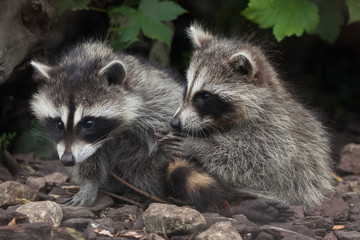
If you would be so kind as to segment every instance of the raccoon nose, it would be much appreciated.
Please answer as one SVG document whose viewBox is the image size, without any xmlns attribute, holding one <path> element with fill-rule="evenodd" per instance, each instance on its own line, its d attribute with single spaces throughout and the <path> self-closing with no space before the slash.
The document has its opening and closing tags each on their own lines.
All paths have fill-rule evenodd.
<svg viewBox="0 0 360 240">
<path fill-rule="evenodd" d="M 75 164 L 75 159 L 73 155 L 71 154 L 73 153 L 67 153 L 65 152 L 62 156 L 60 160 L 63 165 L 66 166 L 74 166 Z"/>
<path fill-rule="evenodd" d="M 175 129 L 180 130 L 181 128 L 181 121 L 179 117 L 177 117 L 173 118 L 170 122 L 170 126 Z"/>
</svg>

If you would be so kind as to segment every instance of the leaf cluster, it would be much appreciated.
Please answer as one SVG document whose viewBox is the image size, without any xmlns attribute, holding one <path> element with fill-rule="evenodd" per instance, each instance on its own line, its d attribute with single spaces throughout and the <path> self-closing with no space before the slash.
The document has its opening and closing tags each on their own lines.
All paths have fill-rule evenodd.
<svg viewBox="0 0 360 240">
<path fill-rule="evenodd" d="M 277 41 L 281 41 L 286 37 L 294 35 L 299 36 L 303 35 L 305 32 L 311 34 L 317 34 L 323 39 L 331 43 L 335 42 L 340 32 L 340 28 L 345 22 L 345 17 L 343 13 L 348 10 L 349 14 L 348 25 L 356 21 L 360 21 L 360 0 L 346 0 L 346 3 L 342 0 L 250 0 L 246 9 L 241 12 L 243 16 L 255 23 L 259 24 L 260 28 L 273 28 L 273 33 Z"/>
<path fill-rule="evenodd" d="M 171 39 L 173 32 L 166 24 L 166 22 L 174 20 L 180 15 L 187 12 L 187 11 L 174 2 L 170 1 L 149 0 L 131 1 L 125 1 L 119 6 L 113 6 L 106 9 L 102 9 L 90 6 L 91 2 L 90 0 L 66 0 L 57 2 L 56 9 L 56 13 L 61 14 L 68 9 L 73 11 L 80 10 L 92 10 L 104 12 L 108 15 L 111 24 L 106 39 L 110 37 L 113 48 L 117 49 L 129 47 L 133 43 L 139 41 L 139 37 L 142 33 L 146 37 L 164 42 L 169 46 L 171 45 Z"/>
<path fill-rule="evenodd" d="M 16 135 L 16 132 L 8 133 L 3 132 L 1 136 L 0 137 L 0 151 L 7 150 L 14 139 Z"/>
</svg>

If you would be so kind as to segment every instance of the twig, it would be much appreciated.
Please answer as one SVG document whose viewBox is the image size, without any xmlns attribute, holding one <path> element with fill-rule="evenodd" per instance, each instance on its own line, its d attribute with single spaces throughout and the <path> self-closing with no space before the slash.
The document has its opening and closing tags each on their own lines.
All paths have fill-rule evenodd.
<svg viewBox="0 0 360 240">
<path fill-rule="evenodd" d="M 22 168 L 21 167 L 20 165 L 12 155 L 6 150 L 4 150 L 3 153 L 4 158 L 5 162 L 5 164 L 8 168 L 10 172 L 14 175 L 15 175 L 20 172 Z"/>
<path fill-rule="evenodd" d="M 144 208 L 144 204 L 143 206 L 142 204 L 132 200 L 116 194 L 102 190 L 98 190 L 101 192 L 114 198 L 116 198 L 123 201 L 137 206 L 141 208 Z"/>
<path fill-rule="evenodd" d="M 119 181 L 124 185 L 135 191 L 140 194 L 147 197 L 148 198 L 152 199 L 151 200 L 166 204 L 170 204 L 170 203 L 166 201 L 156 197 L 146 192 L 145 192 L 130 184 L 121 178 L 119 177 L 111 171 L 109 171 L 110 175 L 114 177 L 115 179 Z"/>
</svg>

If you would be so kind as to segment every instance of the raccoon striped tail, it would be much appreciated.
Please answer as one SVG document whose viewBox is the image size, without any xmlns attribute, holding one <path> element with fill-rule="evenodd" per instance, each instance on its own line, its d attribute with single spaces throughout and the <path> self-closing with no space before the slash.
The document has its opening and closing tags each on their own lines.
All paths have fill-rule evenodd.
<svg viewBox="0 0 360 240">
<path fill-rule="evenodd" d="M 204 171 L 194 163 L 188 161 L 183 159 L 176 159 L 170 163 L 167 170 L 166 177 L 170 192 L 172 197 L 176 198 L 187 204 L 192 205 L 201 212 L 208 211 L 217 211 L 220 203 L 222 202 L 221 195 L 221 190 L 216 180 Z"/>
</svg>

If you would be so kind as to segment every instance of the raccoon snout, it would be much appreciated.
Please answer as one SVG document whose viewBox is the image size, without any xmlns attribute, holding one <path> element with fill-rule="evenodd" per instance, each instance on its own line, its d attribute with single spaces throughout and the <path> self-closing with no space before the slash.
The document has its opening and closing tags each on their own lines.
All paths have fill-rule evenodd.
<svg viewBox="0 0 360 240">
<path fill-rule="evenodd" d="M 61 158 L 60 160 L 63 165 L 66 166 L 74 166 L 75 164 L 75 159 L 72 153 L 64 153 Z"/>
<path fill-rule="evenodd" d="M 173 118 L 170 122 L 170 126 L 175 129 L 177 130 L 181 130 L 181 121 L 179 117 L 177 117 Z"/>
</svg>

